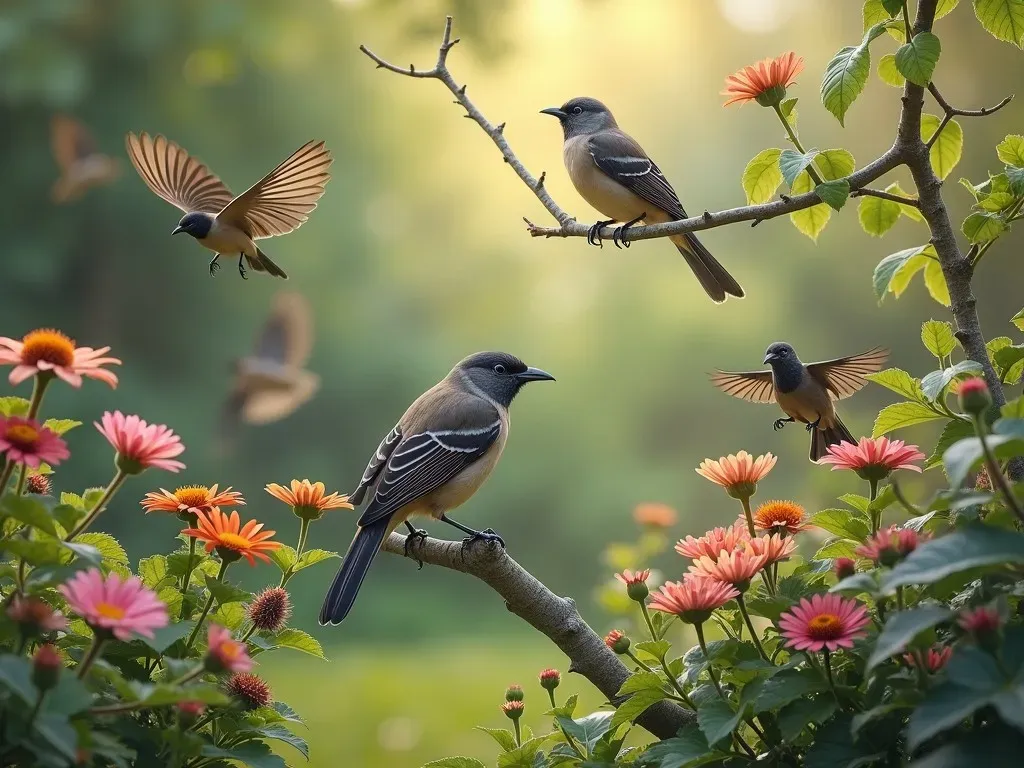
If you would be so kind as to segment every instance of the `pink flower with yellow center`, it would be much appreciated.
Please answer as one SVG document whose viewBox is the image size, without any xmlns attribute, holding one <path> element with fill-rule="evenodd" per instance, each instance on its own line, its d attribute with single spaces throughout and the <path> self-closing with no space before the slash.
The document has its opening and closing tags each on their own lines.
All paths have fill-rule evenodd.
<svg viewBox="0 0 1024 768">
<path fill-rule="evenodd" d="M 729 528 L 717 527 L 705 533 L 702 537 L 696 538 L 688 535 L 685 540 L 679 540 L 675 546 L 675 551 L 685 557 L 696 559 L 705 556 L 717 561 L 719 553 L 723 551 L 731 552 L 741 547 L 750 537 L 744 523 L 741 519 Z"/>
<path fill-rule="evenodd" d="M 699 475 L 723 487 L 731 497 L 738 499 L 748 499 L 755 492 L 757 483 L 763 479 L 775 466 L 777 458 L 770 453 L 754 457 L 746 451 L 741 451 L 736 454 L 731 454 L 717 460 L 705 459 L 696 470 Z"/>
<path fill-rule="evenodd" d="M 165 425 L 149 424 L 135 415 L 126 416 L 119 411 L 103 413 L 102 423 L 94 423 L 99 432 L 108 440 L 117 453 L 117 466 L 127 474 L 137 474 L 150 467 L 177 472 L 186 466 L 175 458 L 185 450 L 179 436 Z"/>
<path fill-rule="evenodd" d="M 728 106 L 735 103 L 743 104 L 747 102 L 754 101 L 765 107 L 777 105 L 785 98 L 787 88 L 795 83 L 796 76 L 803 70 L 804 60 L 791 50 L 776 58 L 767 58 L 752 65 L 747 66 L 726 78 L 726 87 L 720 94 L 729 97 L 723 106 Z"/>
<path fill-rule="evenodd" d="M 937 672 L 945 666 L 952 654 L 952 648 L 949 646 L 934 646 L 925 651 L 920 652 L 923 658 L 925 670 L 933 674 Z M 920 662 L 916 653 L 905 653 L 903 656 L 904 661 L 911 667 L 917 668 Z"/>
<path fill-rule="evenodd" d="M 923 469 L 915 463 L 923 460 L 925 456 L 916 445 L 908 445 L 900 440 L 890 440 L 886 437 L 873 438 L 862 437 L 856 445 L 845 441 L 829 446 L 826 455 L 820 458 L 817 463 L 833 465 L 833 470 L 846 469 L 856 472 L 862 479 L 877 482 L 887 477 L 895 470 L 904 469 L 920 473 Z"/>
<path fill-rule="evenodd" d="M 843 598 L 836 594 L 825 594 L 801 599 L 800 603 L 780 617 L 779 626 L 786 645 L 795 650 L 818 652 L 825 650 L 833 652 L 841 648 L 852 648 L 855 640 L 866 636 L 865 626 L 871 621 L 865 605 L 855 600 Z"/>
<path fill-rule="evenodd" d="M 246 644 L 233 639 L 230 630 L 216 624 L 210 624 L 208 628 L 208 646 L 206 664 L 208 670 L 215 673 L 227 672 L 236 673 L 249 672 L 254 664 L 248 654 Z"/>
<path fill-rule="evenodd" d="M 764 556 L 766 566 L 788 559 L 796 549 L 795 539 L 777 534 L 772 534 L 752 538 L 745 542 L 745 547 L 755 555 Z"/>
<path fill-rule="evenodd" d="M 706 556 L 696 559 L 688 570 L 694 575 L 713 579 L 731 584 L 742 594 L 749 586 L 750 580 L 765 566 L 767 559 L 766 554 L 757 554 L 745 548 L 731 552 L 721 552 L 716 560 Z"/>
<path fill-rule="evenodd" d="M 685 577 L 682 582 L 668 582 L 652 595 L 650 608 L 679 616 L 685 623 L 700 624 L 708 620 L 714 610 L 721 607 L 740 594 L 732 584 L 724 581 L 690 575 Z"/>
<path fill-rule="evenodd" d="M 75 388 L 81 387 L 83 377 L 97 379 L 116 389 L 118 380 L 116 375 L 103 366 L 121 364 L 119 359 L 105 356 L 110 347 L 95 349 L 87 347 L 76 347 L 75 342 L 62 333 L 52 329 L 39 329 L 29 333 L 20 341 L 6 337 L 0 337 L 0 365 L 15 365 L 9 376 L 10 384 L 16 385 L 37 374 L 55 375 Z"/>
<path fill-rule="evenodd" d="M 113 571 L 105 578 L 99 569 L 95 568 L 78 573 L 58 588 L 67 601 L 71 610 L 79 615 L 97 632 L 108 632 L 119 640 L 128 641 L 134 633 L 150 638 L 154 637 L 154 630 L 168 625 L 168 614 L 166 605 L 135 576 L 124 579 Z"/>
<path fill-rule="evenodd" d="M 269 564 L 270 558 L 266 553 L 282 547 L 280 542 L 270 540 L 277 531 L 271 530 L 263 531 L 264 525 L 255 520 L 250 520 L 242 527 L 238 511 L 232 511 L 229 515 L 225 514 L 217 507 L 206 512 L 198 511 L 196 526 L 184 529 L 182 533 L 205 542 L 206 552 L 211 552 L 216 548 L 222 559 L 235 559 L 244 556 L 251 566 L 255 565 L 255 557 Z"/>
<path fill-rule="evenodd" d="M 70 455 L 64 440 L 54 432 L 36 421 L 19 417 L 0 417 L 0 454 L 5 455 L 8 460 L 34 468 L 39 467 L 41 461 L 55 466 Z"/>
</svg>

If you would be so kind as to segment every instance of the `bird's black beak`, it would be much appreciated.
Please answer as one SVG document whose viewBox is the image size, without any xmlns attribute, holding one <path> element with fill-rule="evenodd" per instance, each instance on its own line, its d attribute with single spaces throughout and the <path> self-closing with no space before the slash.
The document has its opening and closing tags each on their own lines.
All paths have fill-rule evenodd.
<svg viewBox="0 0 1024 768">
<path fill-rule="evenodd" d="M 767 353 L 763 361 L 763 364 L 768 364 L 773 361 L 777 359 L 776 355 L 772 353 Z"/>
<path fill-rule="evenodd" d="M 180 225 L 175 227 L 175 228 L 171 233 L 171 235 L 175 235 L 179 233 L 183 232 L 186 230 L 181 226 Z"/>
<path fill-rule="evenodd" d="M 533 367 L 528 367 L 527 370 L 516 374 L 516 378 L 523 382 L 538 381 L 555 381 L 555 377 L 543 370 Z"/>
<path fill-rule="evenodd" d="M 554 116 L 561 121 L 568 117 L 568 114 L 561 109 L 556 107 L 553 107 L 540 110 L 540 113 L 549 115 Z"/>
</svg>

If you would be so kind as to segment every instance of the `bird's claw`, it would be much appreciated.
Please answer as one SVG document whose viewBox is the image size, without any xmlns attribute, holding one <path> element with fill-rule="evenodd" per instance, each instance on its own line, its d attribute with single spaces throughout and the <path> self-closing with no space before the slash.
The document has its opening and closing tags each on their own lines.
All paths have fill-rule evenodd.
<svg viewBox="0 0 1024 768">
<path fill-rule="evenodd" d="M 614 219 L 610 220 L 601 220 L 596 222 L 588 231 L 587 240 L 589 244 L 603 248 L 603 242 L 599 231 L 605 226 L 609 224 L 614 223 Z"/>
<path fill-rule="evenodd" d="M 631 244 L 628 238 L 628 230 L 646 217 L 646 211 L 643 214 L 615 228 L 613 232 L 613 242 L 617 248 L 629 248 Z"/>
<path fill-rule="evenodd" d="M 776 431 L 783 429 L 788 420 L 783 418 L 779 418 L 774 421 L 773 426 L 773 430 Z"/>
<path fill-rule="evenodd" d="M 481 531 L 478 531 L 463 539 L 463 548 L 479 541 L 490 542 L 495 541 L 504 549 L 505 543 L 502 537 L 496 533 L 490 527 Z"/>
<path fill-rule="evenodd" d="M 410 553 L 410 547 L 413 542 L 421 542 L 428 537 L 428 532 L 423 529 L 414 529 L 407 534 L 404 545 L 404 556 L 415 560 L 418 564 L 418 570 L 422 570 L 424 563 L 421 559 Z"/>
<path fill-rule="evenodd" d="M 811 432 L 816 429 L 817 429 L 821 420 L 820 415 L 815 421 L 807 424 L 805 428 L 807 432 Z"/>
<path fill-rule="evenodd" d="M 215 257 L 215 259 L 209 263 L 209 272 L 211 277 L 215 276 L 216 272 L 220 269 L 220 265 Z"/>
</svg>

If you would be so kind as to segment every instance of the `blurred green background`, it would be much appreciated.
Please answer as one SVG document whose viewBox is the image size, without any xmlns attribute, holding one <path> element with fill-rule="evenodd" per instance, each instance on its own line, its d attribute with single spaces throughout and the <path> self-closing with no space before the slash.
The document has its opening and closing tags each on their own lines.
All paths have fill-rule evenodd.
<svg viewBox="0 0 1024 768">
<path fill-rule="evenodd" d="M 547 224 L 546 213 L 440 85 L 377 71 L 356 47 L 362 42 L 396 63 L 431 66 L 446 12 L 463 40 L 448 60 L 455 75 L 535 174 L 545 170 L 555 200 L 585 222 L 596 218 L 563 176 L 558 126 L 537 111 L 581 94 L 601 97 L 659 163 L 692 213 L 744 204 L 739 177 L 748 159 L 766 146 L 786 146 L 772 114 L 755 106 L 721 109 L 723 77 L 747 63 L 794 48 L 808 63 L 795 88 L 805 146 L 849 148 L 863 165 L 891 144 L 900 98 L 874 76 L 842 128 L 817 102 L 819 76 L 833 52 L 861 37 L 860 3 L 825 0 L 674 0 L 622 3 L 605 0 L 337 0 L 7 0 L 0 11 L 0 227 L 3 232 L 0 334 L 18 337 L 38 326 L 60 327 L 84 345 L 110 345 L 125 362 L 116 392 L 91 381 L 80 391 L 54 387 L 45 411 L 89 422 L 113 407 L 170 425 L 184 437 L 186 472 L 174 477 L 153 472 L 130 482 L 100 525 L 120 537 L 133 557 L 173 547 L 174 519 L 143 516 L 135 501 L 147 490 L 184 483 L 233 485 L 250 499 L 246 508 L 294 544 L 296 522 L 261 486 L 295 477 L 324 480 L 332 491 L 352 489 L 370 453 L 410 401 L 466 354 L 485 348 L 509 350 L 557 375 L 558 384 L 529 389 L 515 404 L 514 432 L 499 471 L 458 518 L 501 531 L 512 555 L 560 595 L 574 595 L 595 630 L 607 631 L 611 620 L 593 600 L 594 586 L 610 575 L 600 556 L 606 543 L 633 535 L 630 511 L 637 502 L 662 501 L 681 511 L 675 537 L 734 519 L 732 502 L 692 471 L 702 458 L 743 449 L 782 457 L 758 497 L 790 496 L 813 511 L 850 487 L 848 477 L 807 466 L 804 430 L 771 431 L 775 411 L 730 399 L 707 385 L 707 370 L 756 368 L 768 343 L 785 338 L 809 361 L 888 344 L 898 366 L 922 374 L 931 362 L 917 339 L 920 321 L 947 316 L 916 281 L 900 301 L 877 305 L 869 277 L 884 255 L 927 240 L 923 227 L 903 219 L 882 243 L 860 231 L 854 203 L 835 216 L 816 246 L 784 220 L 712 230 L 701 237 L 747 288 L 748 298 L 713 307 L 667 242 L 643 242 L 628 250 L 588 248 L 583 240 L 530 240 L 521 217 Z M 488 757 L 492 744 L 472 724 L 502 725 L 497 706 L 507 682 L 531 683 L 541 666 L 567 666 L 556 649 L 508 613 L 494 593 L 469 578 L 387 556 L 380 558 L 352 615 L 341 628 L 316 628 L 315 614 L 331 574 L 324 566 L 293 579 L 297 624 L 320 638 L 332 662 L 280 656 L 261 665 L 278 695 L 308 718 L 314 766 L 413 766 L 454 752 Z M 126 130 L 164 132 L 207 162 L 237 193 L 309 138 L 324 138 L 336 157 L 326 195 L 306 226 L 266 248 L 314 305 L 318 334 L 311 366 L 324 380 L 318 397 L 282 423 L 247 429 L 232 456 L 217 456 L 212 438 L 232 359 L 245 353 L 279 283 L 258 275 L 243 284 L 231 264 L 211 280 L 205 251 L 187 239 L 167 236 L 180 214 L 148 192 L 124 158 L 120 181 L 63 207 L 48 200 L 56 169 L 48 144 L 53 113 L 66 111 L 92 128 L 102 149 L 120 158 Z M 965 2 L 938 27 L 944 48 L 936 77 L 949 101 L 966 108 L 992 104 L 1021 85 L 1018 52 L 986 36 Z M 1024 101 L 1018 99 L 995 118 L 964 121 L 966 151 L 945 189 L 955 222 L 965 215 L 971 198 L 953 183 L 962 174 L 979 181 L 996 163 L 993 144 L 1024 126 Z M 1001 280 L 1019 256 L 1009 238 L 990 253 L 975 280 L 988 336 L 1013 332 L 1006 319 L 1021 307 L 1020 280 Z M 90 426 L 69 434 L 74 460 L 56 474 L 56 486 L 71 490 L 107 482 L 111 468 L 106 446 Z M 845 419 L 855 434 L 869 433 L 874 412 L 891 398 L 871 387 L 844 406 Z M 312 529 L 316 547 L 345 550 L 355 517 L 334 512 Z M 533 685 L 527 722 L 542 725 L 541 689 Z M 269 565 L 244 574 L 252 586 L 276 578 Z M 653 565 L 675 578 L 682 564 L 668 553 Z M 601 701 L 584 681 L 570 681 L 591 706 Z M 873 45 L 873 63 L 895 47 L 885 36 Z M 935 431 L 921 426 L 905 436 L 928 445 Z M 923 494 L 928 476 L 908 489 Z"/>
</svg>

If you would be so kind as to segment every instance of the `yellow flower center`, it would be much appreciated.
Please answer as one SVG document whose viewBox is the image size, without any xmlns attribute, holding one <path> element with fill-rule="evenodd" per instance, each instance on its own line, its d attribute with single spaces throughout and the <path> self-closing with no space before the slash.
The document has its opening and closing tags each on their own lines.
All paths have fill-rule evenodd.
<svg viewBox="0 0 1024 768">
<path fill-rule="evenodd" d="M 233 641 L 226 641 L 220 645 L 219 653 L 222 658 L 229 661 L 234 660 L 238 658 L 241 645 Z"/>
<path fill-rule="evenodd" d="M 843 633 L 843 629 L 841 620 L 837 615 L 829 613 L 824 613 L 813 617 L 808 623 L 808 633 L 814 640 L 831 640 L 839 638 Z"/>
<path fill-rule="evenodd" d="M 251 541 L 244 537 L 234 533 L 228 532 L 223 532 L 218 534 L 218 545 L 237 550 L 244 550 L 251 548 Z"/>
<path fill-rule="evenodd" d="M 74 360 L 75 342 L 63 334 L 53 329 L 41 329 L 30 332 L 23 339 L 22 362 L 27 365 L 34 365 L 40 361 L 45 361 L 58 366 L 71 366 Z"/>
<path fill-rule="evenodd" d="M 202 509 L 209 505 L 210 499 L 210 493 L 207 486 L 183 486 L 175 490 L 174 495 L 178 503 L 188 508 L 197 508 Z"/>
<path fill-rule="evenodd" d="M 99 602 L 96 606 L 96 611 L 102 616 L 109 619 L 119 620 L 124 618 L 126 612 L 122 607 L 105 602 Z"/>
<path fill-rule="evenodd" d="M 34 446 L 39 436 L 38 430 L 26 424 L 17 424 L 8 427 L 5 436 L 8 441 L 23 449 L 30 448 Z"/>
</svg>

